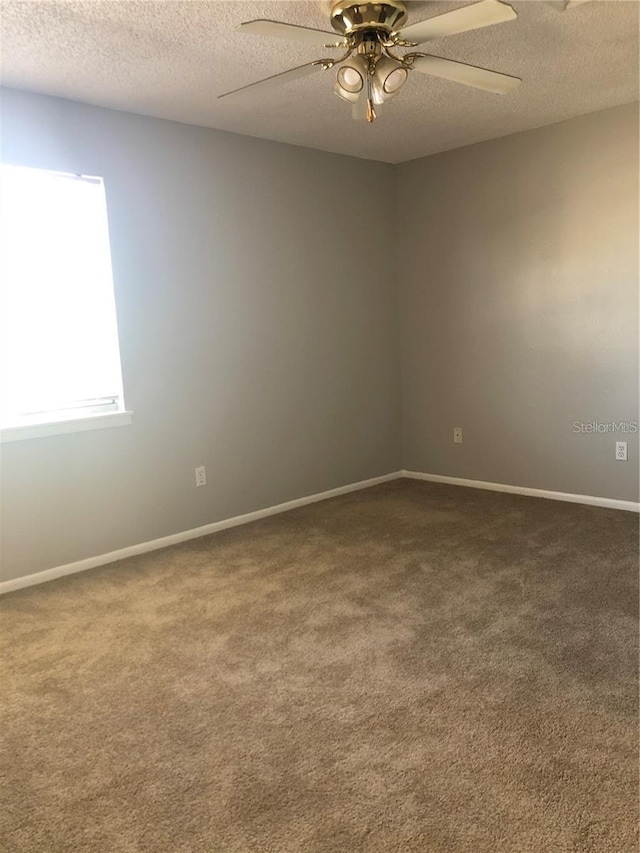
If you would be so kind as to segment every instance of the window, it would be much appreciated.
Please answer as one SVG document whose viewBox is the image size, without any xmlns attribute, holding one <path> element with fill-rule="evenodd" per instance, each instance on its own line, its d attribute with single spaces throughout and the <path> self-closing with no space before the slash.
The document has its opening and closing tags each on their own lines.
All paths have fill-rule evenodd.
<svg viewBox="0 0 640 853">
<path fill-rule="evenodd" d="M 0 423 L 3 441 L 130 422 L 131 417 L 124 407 L 104 186 L 101 178 L 64 174 L 2 164 L 0 168 Z"/>
</svg>

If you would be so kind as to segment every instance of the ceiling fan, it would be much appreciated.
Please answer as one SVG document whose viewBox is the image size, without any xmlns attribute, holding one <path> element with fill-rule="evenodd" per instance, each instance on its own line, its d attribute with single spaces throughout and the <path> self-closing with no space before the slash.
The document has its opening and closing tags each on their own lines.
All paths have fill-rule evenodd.
<svg viewBox="0 0 640 853">
<path fill-rule="evenodd" d="M 249 21 L 239 25 L 239 31 L 255 35 L 302 41 L 325 48 L 344 50 L 340 57 L 315 60 L 224 94 L 219 98 L 239 97 L 251 92 L 263 91 L 322 70 L 329 70 L 339 65 L 333 91 L 352 105 L 353 118 L 374 122 L 379 105 L 396 96 L 413 70 L 499 94 L 506 94 L 522 83 L 519 78 L 459 62 L 418 52 L 397 53 L 398 49 L 412 48 L 430 40 L 513 20 L 517 17 L 516 12 L 508 5 L 498 0 L 485 0 L 403 27 L 408 17 L 407 3 L 400 0 L 358 3 L 351 0 L 337 0 L 331 8 L 331 23 L 336 33 L 264 19 Z"/>
</svg>

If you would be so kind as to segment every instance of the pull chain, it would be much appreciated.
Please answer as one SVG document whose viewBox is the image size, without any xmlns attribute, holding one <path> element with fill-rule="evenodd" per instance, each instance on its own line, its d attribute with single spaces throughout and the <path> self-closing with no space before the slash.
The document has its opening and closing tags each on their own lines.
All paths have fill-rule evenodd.
<svg viewBox="0 0 640 853">
<path fill-rule="evenodd" d="M 372 94 L 371 79 L 371 67 L 367 74 L 367 110 L 366 117 L 368 123 L 372 123 L 376 118 L 376 114 L 373 102 Z M 373 69 L 375 71 L 375 64 Z"/>
</svg>

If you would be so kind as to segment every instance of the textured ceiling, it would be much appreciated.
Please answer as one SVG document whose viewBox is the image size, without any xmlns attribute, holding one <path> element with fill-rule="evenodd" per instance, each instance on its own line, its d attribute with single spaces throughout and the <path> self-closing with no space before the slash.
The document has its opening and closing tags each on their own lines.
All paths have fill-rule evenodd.
<svg viewBox="0 0 640 853">
<path fill-rule="evenodd" d="M 237 33 L 233 30 L 242 21 L 265 17 L 329 30 L 329 2 L 275 2 L 174 0 L 1 0 L 2 81 L 5 85 L 129 111 L 362 157 L 395 163 L 539 126 L 638 99 L 638 4 L 632 0 L 595 0 L 564 12 L 561 0 L 528 0 L 512 3 L 519 16 L 516 21 L 431 42 L 424 49 L 433 54 L 468 62 L 524 78 L 521 88 L 502 97 L 413 72 L 399 96 L 386 106 L 375 125 L 352 121 L 350 107 L 332 93 L 334 71 L 323 72 L 238 101 L 217 101 L 215 95 L 330 53 L 311 46 Z M 409 23 L 462 6 L 465 2 L 414 2 L 409 3 Z"/>
</svg>

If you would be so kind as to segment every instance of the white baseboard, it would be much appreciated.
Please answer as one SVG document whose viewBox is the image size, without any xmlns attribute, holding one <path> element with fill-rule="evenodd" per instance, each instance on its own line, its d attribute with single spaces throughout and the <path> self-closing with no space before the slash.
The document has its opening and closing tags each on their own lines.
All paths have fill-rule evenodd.
<svg viewBox="0 0 640 853">
<path fill-rule="evenodd" d="M 403 477 L 433 482 L 528 496 L 589 505 L 635 512 L 640 512 L 640 503 L 616 499 L 538 489 L 462 478 L 404 470 L 401 473 Z"/>
<path fill-rule="evenodd" d="M 635 512 L 640 512 L 640 503 L 615 499 L 551 491 L 412 471 L 402 470 L 297 499 L 242 515 L 214 522 L 203 526 L 123 548 L 107 553 L 13 579 L 0 582 L 0 594 L 6 593 L 93 568 L 211 534 L 219 531 L 248 523 L 300 507 L 404 477 L 413 479 L 556 500 Z"/>
<path fill-rule="evenodd" d="M 127 558 L 160 549 L 189 540 L 205 536 L 219 531 L 248 523 L 310 504 L 328 499 L 397 479 L 403 476 L 401 471 L 391 473 L 297 499 L 242 515 L 214 522 L 203 526 L 123 548 L 104 554 L 27 575 L 22 577 L 0 582 L 0 594 L 53 580 L 60 577 L 80 572 Z"/>
</svg>

